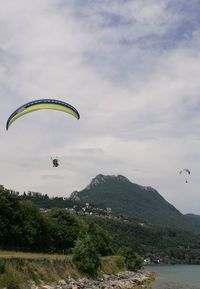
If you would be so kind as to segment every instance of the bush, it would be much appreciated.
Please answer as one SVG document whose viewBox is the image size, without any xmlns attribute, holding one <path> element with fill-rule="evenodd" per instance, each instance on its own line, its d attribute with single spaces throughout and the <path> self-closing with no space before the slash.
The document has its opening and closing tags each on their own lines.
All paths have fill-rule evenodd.
<svg viewBox="0 0 200 289">
<path fill-rule="evenodd" d="M 113 253 L 112 244 L 111 246 L 112 240 L 108 233 L 101 227 L 93 222 L 89 222 L 88 233 L 91 236 L 96 248 L 98 252 L 101 256 L 107 256 L 112 254 Z"/>
<path fill-rule="evenodd" d="M 132 248 L 128 247 L 124 247 L 120 249 L 119 249 L 118 253 L 121 255 L 125 258 L 125 261 L 124 261 L 128 269 L 132 271 L 136 271 L 141 268 L 143 263 L 142 259 Z"/>
<path fill-rule="evenodd" d="M 81 271 L 90 275 L 91 276 L 95 276 L 97 275 L 97 271 L 100 265 L 100 258 L 94 244 L 90 235 L 86 234 L 87 235 L 83 236 L 77 240 L 73 253 L 73 261 L 77 268 Z"/>
</svg>

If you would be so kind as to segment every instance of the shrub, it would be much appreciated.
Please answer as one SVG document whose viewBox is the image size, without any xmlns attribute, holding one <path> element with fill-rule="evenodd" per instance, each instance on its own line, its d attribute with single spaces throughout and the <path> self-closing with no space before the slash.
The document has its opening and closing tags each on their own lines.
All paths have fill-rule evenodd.
<svg viewBox="0 0 200 289">
<path fill-rule="evenodd" d="M 142 259 L 132 248 L 128 247 L 123 247 L 117 252 L 121 255 L 126 259 L 124 261 L 128 269 L 132 271 L 136 271 L 141 268 L 143 263 Z"/>
<path fill-rule="evenodd" d="M 90 234 L 95 245 L 95 247 L 100 255 L 103 256 L 107 256 L 112 254 L 113 252 L 111 242 L 112 244 L 112 240 L 108 233 L 101 227 L 93 222 L 90 222 L 89 225 L 88 230 L 88 234 Z"/>
<path fill-rule="evenodd" d="M 77 268 L 81 271 L 90 275 L 90 276 L 94 276 L 97 275 L 97 271 L 100 265 L 100 258 L 94 244 L 90 235 L 86 234 L 87 235 L 83 236 L 77 240 L 73 253 L 73 261 Z"/>
</svg>

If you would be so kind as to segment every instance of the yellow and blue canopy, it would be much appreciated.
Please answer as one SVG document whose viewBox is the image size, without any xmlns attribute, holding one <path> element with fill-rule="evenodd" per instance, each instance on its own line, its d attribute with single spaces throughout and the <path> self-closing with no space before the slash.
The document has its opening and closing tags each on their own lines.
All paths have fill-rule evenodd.
<svg viewBox="0 0 200 289">
<path fill-rule="evenodd" d="M 32 101 L 25 104 L 21 106 L 12 113 L 8 119 L 6 124 L 6 128 L 8 131 L 8 129 L 13 122 L 20 117 L 28 113 L 35 111 L 44 109 L 48 109 L 62 111 L 66 113 L 70 114 L 76 118 L 79 119 L 80 117 L 79 113 L 74 107 L 67 103 L 59 100 L 51 99 L 40 99 L 38 100 Z"/>
</svg>

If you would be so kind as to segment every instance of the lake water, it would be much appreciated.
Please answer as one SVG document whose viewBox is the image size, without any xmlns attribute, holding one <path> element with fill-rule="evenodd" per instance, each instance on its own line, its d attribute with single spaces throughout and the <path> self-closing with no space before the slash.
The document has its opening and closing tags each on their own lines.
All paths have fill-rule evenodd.
<svg viewBox="0 0 200 289">
<path fill-rule="evenodd" d="M 149 288 L 154 289 L 200 289 L 200 266 L 198 265 L 154 265 L 150 266 L 146 266 L 147 270 L 152 271 L 156 273 L 156 281 L 152 282 Z"/>
</svg>

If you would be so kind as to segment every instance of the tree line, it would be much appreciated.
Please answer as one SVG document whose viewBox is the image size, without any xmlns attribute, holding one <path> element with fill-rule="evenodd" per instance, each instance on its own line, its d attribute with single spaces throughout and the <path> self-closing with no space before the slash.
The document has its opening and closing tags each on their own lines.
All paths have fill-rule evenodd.
<svg viewBox="0 0 200 289">
<path fill-rule="evenodd" d="M 40 209 L 29 201 L 21 201 L 16 193 L 6 189 L 2 186 L 0 186 L 0 247 L 3 249 L 17 249 L 26 251 L 49 252 L 70 252 L 74 246 L 78 238 L 82 235 L 88 233 L 93 236 L 102 255 L 110 254 L 112 252 L 111 239 L 107 232 L 98 225 L 91 222 L 89 223 L 77 217 L 65 209 L 57 209 L 55 208 L 45 213 L 40 211 Z"/>
<path fill-rule="evenodd" d="M 61 208 L 53 208 L 47 212 L 43 212 L 35 205 L 29 201 L 21 201 L 17 193 L 0 186 L 0 249 L 7 250 L 52 253 L 62 253 L 64 254 L 73 253 L 73 261 L 80 270 L 91 275 L 96 275 L 100 264 L 100 256 L 106 256 L 114 254 L 113 241 L 109 234 L 101 226 L 90 220 L 84 220 L 76 216 L 65 209 Z M 142 260 L 139 255 L 132 252 L 132 262 L 130 266 L 130 251 L 127 255 L 123 249 L 120 255 L 124 257 L 124 261 L 128 269 L 136 270 L 142 266 Z"/>
<path fill-rule="evenodd" d="M 78 202 L 58 197 L 50 198 L 46 195 L 31 192 L 20 195 L 12 191 L 7 190 L 0 185 L 0 247 L 3 249 L 9 249 L 28 251 L 67 253 L 71 253 L 78 242 L 81 245 L 80 238 L 87 245 L 91 238 L 93 243 L 98 254 L 104 256 L 114 254 L 121 254 L 121 248 L 126 247 L 131 248 L 145 258 L 149 258 L 153 262 L 199 264 L 200 262 L 200 248 L 199 235 L 178 229 L 157 226 L 130 219 L 125 221 L 92 216 L 84 217 L 77 216 L 69 212 L 64 206 L 71 208 L 75 205 L 85 205 Z M 38 208 L 45 204 L 45 208 L 52 208 L 46 212 L 43 212 Z M 85 239 L 86 234 L 90 236 Z M 56 207 L 61 207 L 61 209 L 55 208 Z"/>
</svg>

